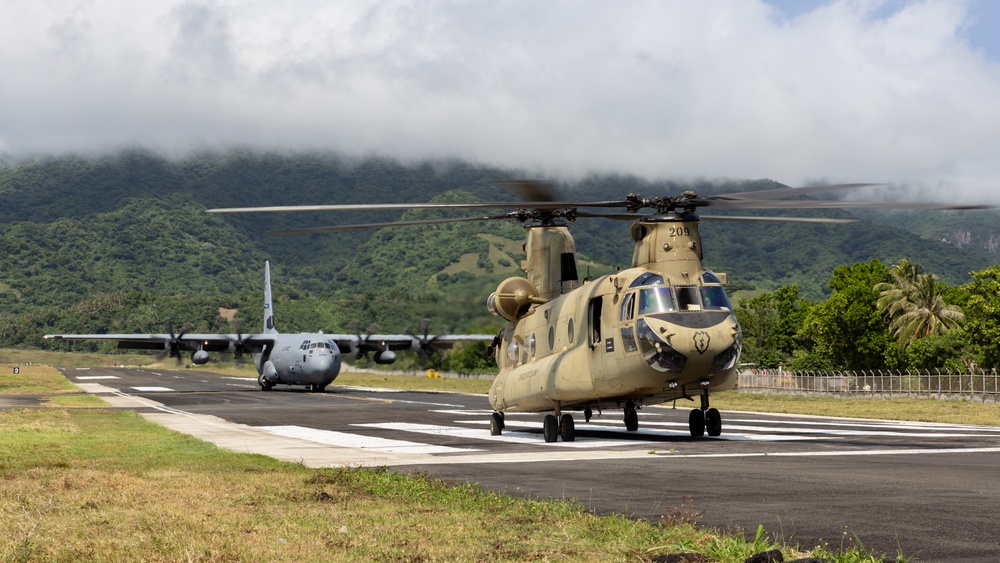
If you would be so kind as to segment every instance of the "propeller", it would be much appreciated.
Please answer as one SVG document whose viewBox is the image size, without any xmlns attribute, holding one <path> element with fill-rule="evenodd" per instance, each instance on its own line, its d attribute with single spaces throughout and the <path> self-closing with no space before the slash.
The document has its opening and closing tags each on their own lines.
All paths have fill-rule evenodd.
<svg viewBox="0 0 1000 563">
<path fill-rule="evenodd" d="M 188 348 L 183 341 L 183 335 L 189 332 L 195 327 L 190 323 L 184 323 L 178 333 L 174 334 L 172 321 L 169 318 L 166 322 L 167 331 L 170 336 L 164 345 L 168 357 L 176 358 L 178 364 L 182 363 L 183 360 L 179 351 Z"/>
<path fill-rule="evenodd" d="M 233 320 L 233 326 L 236 337 L 234 340 L 230 340 L 229 347 L 229 352 L 233 357 L 235 363 L 241 360 L 245 351 L 245 336 L 242 332 L 241 327 L 242 322 L 238 319 Z"/>
<path fill-rule="evenodd" d="M 441 337 L 438 335 L 429 335 L 429 329 L 430 319 L 424 318 L 421 322 L 421 326 L 422 336 L 417 336 L 411 332 L 409 335 L 415 339 L 414 348 L 418 355 L 420 368 L 423 369 L 426 367 L 428 356 L 430 354 L 437 354 L 437 350 L 433 344 Z"/>
<path fill-rule="evenodd" d="M 379 331 L 378 325 L 374 323 L 370 324 L 367 330 L 367 334 L 362 336 L 357 323 L 353 323 L 355 331 L 357 332 L 357 338 L 354 351 L 355 359 L 365 358 L 370 363 L 369 352 L 381 351 L 379 344 L 373 345 L 370 343 L 372 334 Z"/>
</svg>

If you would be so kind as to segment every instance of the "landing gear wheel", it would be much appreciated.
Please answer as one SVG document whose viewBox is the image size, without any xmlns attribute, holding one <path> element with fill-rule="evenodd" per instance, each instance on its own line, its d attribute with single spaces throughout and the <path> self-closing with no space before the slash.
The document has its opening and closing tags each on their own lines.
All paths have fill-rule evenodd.
<svg viewBox="0 0 1000 563">
<path fill-rule="evenodd" d="M 705 422 L 706 430 L 708 435 L 714 437 L 720 436 L 722 431 L 722 421 L 720 412 L 714 408 L 710 408 L 705 413 Z"/>
<path fill-rule="evenodd" d="M 557 441 L 559 431 L 558 422 L 555 416 L 551 414 L 544 416 L 543 423 L 543 435 L 545 442 L 553 442 Z"/>
<path fill-rule="evenodd" d="M 693 409 L 690 414 L 689 419 L 689 423 L 690 433 L 692 437 L 700 437 L 704 436 L 706 427 L 705 413 L 700 409 Z"/>
<path fill-rule="evenodd" d="M 559 433 L 563 442 L 571 442 L 575 440 L 575 424 L 572 415 L 568 414 L 563 414 L 560 420 Z"/>
<path fill-rule="evenodd" d="M 502 414 L 497 412 L 493 412 L 491 416 L 490 425 L 491 436 L 497 436 L 501 435 L 504 427 L 504 422 Z"/>
<path fill-rule="evenodd" d="M 258 383 L 263 391 L 270 391 L 273 385 L 262 375 L 258 378 Z"/>
<path fill-rule="evenodd" d="M 593 413 L 591 409 L 592 408 L 586 407 L 583 412 L 584 412 L 585 422 L 589 422 L 592 417 Z"/>
<path fill-rule="evenodd" d="M 637 411 L 631 400 L 626 405 L 624 411 L 624 421 L 627 431 L 634 432 L 638 430 L 639 421 Z"/>
</svg>

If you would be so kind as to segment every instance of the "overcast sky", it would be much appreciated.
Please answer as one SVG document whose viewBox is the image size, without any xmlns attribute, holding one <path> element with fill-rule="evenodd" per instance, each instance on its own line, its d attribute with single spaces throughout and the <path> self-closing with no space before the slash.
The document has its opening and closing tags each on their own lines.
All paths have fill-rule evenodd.
<svg viewBox="0 0 1000 563">
<path fill-rule="evenodd" d="M 794 186 L 813 181 L 886 181 L 948 186 L 964 193 L 1000 193 L 1000 3 L 989 0 L 834 0 L 478 1 L 344 2 L 325 0 L 157 0 L 0 0 L 0 154 L 15 158 L 39 154 L 92 153 L 139 145 L 179 156 L 193 148 L 329 149 L 352 155 L 380 154 L 406 159 L 450 157 L 571 177 L 591 172 L 622 172 L 650 178 L 702 177 L 771 178 Z"/>
</svg>

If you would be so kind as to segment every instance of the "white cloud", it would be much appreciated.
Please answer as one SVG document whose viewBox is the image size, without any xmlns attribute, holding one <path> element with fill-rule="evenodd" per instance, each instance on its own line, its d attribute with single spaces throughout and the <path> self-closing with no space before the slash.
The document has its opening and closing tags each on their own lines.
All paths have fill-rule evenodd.
<svg viewBox="0 0 1000 563">
<path fill-rule="evenodd" d="M 327 148 L 351 154 L 381 153 L 402 158 L 452 157 L 569 175 L 612 170 L 649 177 L 768 177 L 793 184 L 815 179 L 939 183 L 975 188 L 993 187 L 1000 178 L 1000 67 L 964 37 L 971 16 L 966 4 L 949 0 L 894 2 L 839 0 L 789 19 L 761 0 L 588 2 L 479 1 L 339 2 L 292 0 L 283 3 L 197 0 L 144 3 L 120 0 L 0 2 L 4 4 L 0 33 L 0 151 L 13 155 L 108 150 L 135 143 L 177 153 L 191 147 Z"/>
</svg>

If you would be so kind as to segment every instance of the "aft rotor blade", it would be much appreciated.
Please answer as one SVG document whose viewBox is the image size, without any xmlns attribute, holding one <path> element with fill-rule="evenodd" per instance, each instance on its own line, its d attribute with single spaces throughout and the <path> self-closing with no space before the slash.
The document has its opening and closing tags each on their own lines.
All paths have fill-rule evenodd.
<svg viewBox="0 0 1000 563">
<path fill-rule="evenodd" d="M 735 199 L 746 200 L 777 199 L 809 194 L 842 190 L 848 190 L 866 187 L 884 185 L 875 183 L 854 183 L 850 184 L 839 184 L 799 187 L 792 187 L 738 192 L 709 196 L 705 199 L 716 200 L 726 200 Z"/>
<path fill-rule="evenodd" d="M 783 201 L 757 200 L 720 200 L 710 199 L 706 205 L 722 209 L 899 209 L 922 210 L 962 210 L 993 209 L 999 206 L 988 204 L 953 204 L 922 202 L 862 201 L 839 201 L 817 200 Z"/>
<path fill-rule="evenodd" d="M 807 223 L 848 223 L 855 222 L 858 220 L 852 219 L 820 218 L 781 217 L 739 216 L 721 216 L 699 215 L 699 220 L 704 221 L 735 221 L 768 222 Z M 655 217 L 655 215 L 649 215 L 621 213 L 614 214 L 610 213 L 589 213 L 581 212 L 576 216 L 583 217 L 597 217 L 618 220 L 630 220 L 634 221 L 642 219 L 645 217 Z"/>
<path fill-rule="evenodd" d="M 447 218 L 419 220 L 362 224 L 354 224 L 319 227 L 264 231 L 266 234 L 277 235 L 289 235 L 333 232 L 377 228 L 423 225 L 479 221 L 484 221 L 504 219 L 509 218 L 505 215 L 495 215 L 491 216 L 466 217 L 462 218 Z"/>
<path fill-rule="evenodd" d="M 858 221 L 853 219 L 819 218 L 787 217 L 768 217 L 746 216 L 711 216 L 699 215 L 700 221 L 733 221 L 768 222 L 791 223 L 850 223 Z"/>
</svg>

